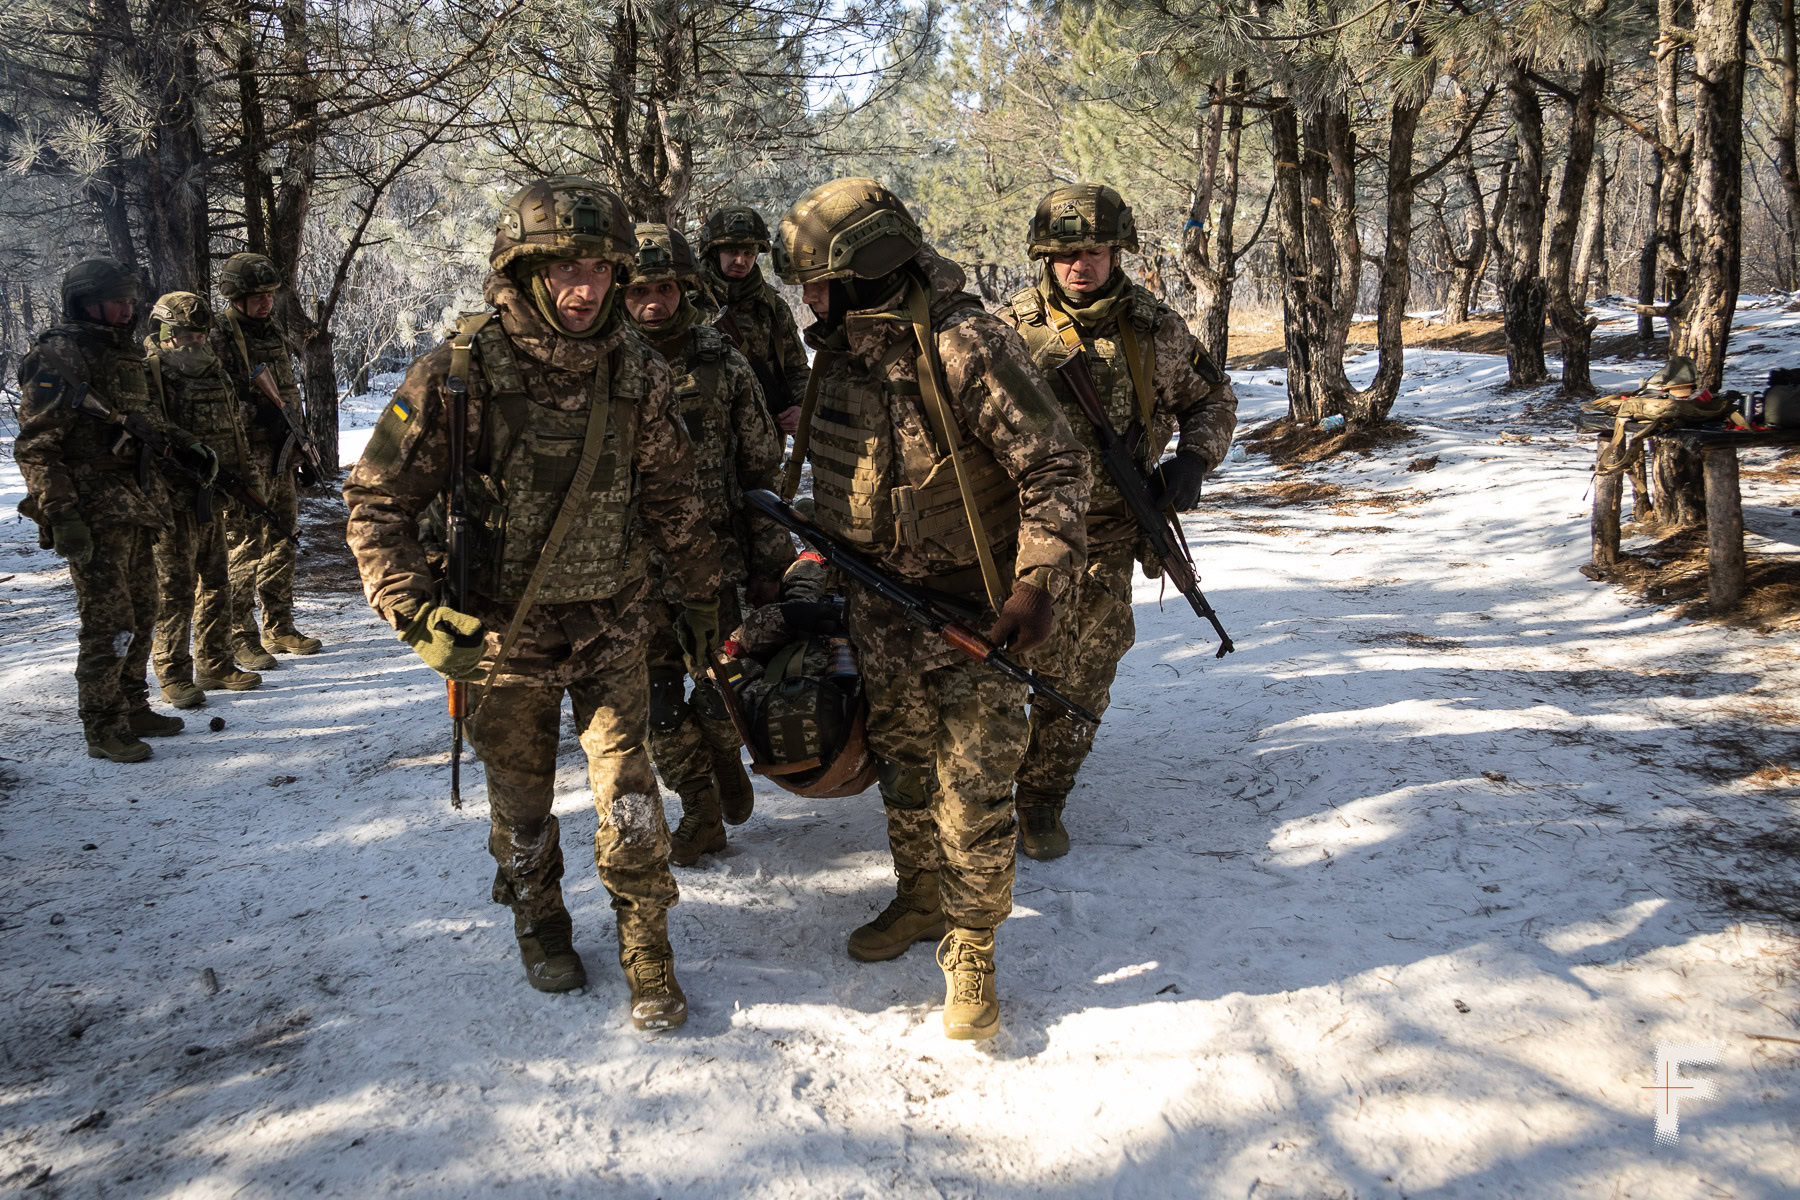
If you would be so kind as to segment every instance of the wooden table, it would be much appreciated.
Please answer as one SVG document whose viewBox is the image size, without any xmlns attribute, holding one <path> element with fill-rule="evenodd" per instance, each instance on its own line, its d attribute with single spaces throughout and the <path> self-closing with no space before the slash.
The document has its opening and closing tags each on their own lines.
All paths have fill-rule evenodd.
<svg viewBox="0 0 1800 1200">
<path fill-rule="evenodd" d="M 1800 430 L 1739 431 L 1713 425 L 1685 427 L 1655 436 L 1672 439 L 1703 455 L 1705 512 L 1708 534 L 1708 600 L 1713 613 L 1723 613 L 1738 603 L 1745 589 L 1745 559 L 1742 510 L 1737 454 L 1741 448 L 1800 446 Z M 1596 475 L 1592 516 L 1592 566 L 1604 572 L 1618 562 L 1624 472 Z M 1614 437 L 1615 419 L 1607 414 L 1583 413 L 1576 420 L 1576 430 L 1597 435 L 1597 459 Z M 1627 431 L 1635 433 L 1645 428 L 1644 422 L 1627 422 Z"/>
</svg>

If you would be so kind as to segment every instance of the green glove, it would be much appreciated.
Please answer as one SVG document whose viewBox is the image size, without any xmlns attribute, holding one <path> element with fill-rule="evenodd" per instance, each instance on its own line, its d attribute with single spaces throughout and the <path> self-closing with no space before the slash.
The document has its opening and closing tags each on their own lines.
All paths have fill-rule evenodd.
<svg viewBox="0 0 1800 1200">
<path fill-rule="evenodd" d="M 91 560 L 94 548 L 91 533 L 86 523 L 78 516 L 53 523 L 52 527 L 53 547 L 56 553 L 75 565 L 86 565 Z"/>
<path fill-rule="evenodd" d="M 216 480 L 219 468 L 218 456 L 212 448 L 203 442 L 197 440 L 190 444 L 189 450 L 195 455 L 198 470 L 202 472 L 206 486 L 210 487 Z"/>
<path fill-rule="evenodd" d="M 722 644 L 718 600 L 700 602 L 688 601 L 675 627 L 676 635 L 692 675 L 703 679 L 714 654 Z"/>
<path fill-rule="evenodd" d="M 467 681 L 478 677 L 478 669 L 485 651 L 485 631 L 481 619 L 440 604 L 426 604 L 407 628 L 398 635 L 432 669 L 452 680 Z"/>
</svg>

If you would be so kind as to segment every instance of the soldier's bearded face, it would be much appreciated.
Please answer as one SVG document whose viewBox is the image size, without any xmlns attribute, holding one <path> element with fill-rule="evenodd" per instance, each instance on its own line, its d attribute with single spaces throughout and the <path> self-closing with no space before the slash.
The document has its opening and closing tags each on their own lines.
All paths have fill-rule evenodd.
<svg viewBox="0 0 1800 1200">
<path fill-rule="evenodd" d="M 589 328 L 599 317 L 604 300 L 613 283 L 613 268 L 611 263 L 598 258 L 558 259 L 542 268 L 541 275 L 561 321 L 568 330 L 579 333 Z"/>
<path fill-rule="evenodd" d="M 1101 290 L 1109 281 L 1114 268 L 1115 251 L 1114 247 L 1090 247 L 1084 249 L 1051 255 L 1049 260 L 1056 281 L 1065 291 L 1080 294 Z"/>
<path fill-rule="evenodd" d="M 802 300 L 820 320 L 827 320 L 830 309 L 830 282 L 821 280 L 803 283 Z"/>
<path fill-rule="evenodd" d="M 746 277 L 755 266 L 758 253 L 754 248 L 732 248 L 726 247 L 718 250 L 721 273 L 728 278 L 737 279 Z"/>
<path fill-rule="evenodd" d="M 679 284 L 668 279 L 652 283 L 630 283 L 624 293 L 626 306 L 631 316 L 640 323 L 650 325 L 660 324 L 673 316 L 680 305 L 681 291 Z"/>
<path fill-rule="evenodd" d="M 262 292 L 252 294 L 234 301 L 246 315 L 254 319 L 265 319 L 271 315 L 274 305 L 274 293 Z"/>
</svg>

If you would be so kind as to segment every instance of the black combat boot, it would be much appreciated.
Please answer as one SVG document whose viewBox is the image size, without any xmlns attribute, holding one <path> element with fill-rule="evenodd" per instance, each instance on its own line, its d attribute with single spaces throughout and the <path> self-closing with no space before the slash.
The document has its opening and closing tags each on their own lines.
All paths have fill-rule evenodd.
<svg viewBox="0 0 1800 1200">
<path fill-rule="evenodd" d="M 531 921 L 516 912 L 514 918 L 515 934 L 528 983 L 536 990 L 553 993 L 571 991 L 585 986 L 587 981 L 583 965 L 572 944 L 572 921 L 566 911 L 559 911 Z"/>
</svg>

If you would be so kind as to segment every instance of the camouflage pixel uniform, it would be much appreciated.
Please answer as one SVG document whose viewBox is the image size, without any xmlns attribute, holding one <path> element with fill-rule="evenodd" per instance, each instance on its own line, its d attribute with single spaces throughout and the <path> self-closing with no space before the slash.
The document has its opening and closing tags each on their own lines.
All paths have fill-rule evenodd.
<svg viewBox="0 0 1800 1200">
<path fill-rule="evenodd" d="M 284 401 L 294 413 L 302 411 L 301 395 L 290 352 L 275 318 L 256 319 L 247 316 L 233 304 L 221 308 L 210 335 L 211 343 L 236 392 L 259 418 L 247 422 L 247 444 L 257 475 L 266 486 L 264 499 L 288 530 L 299 529 L 297 470 L 301 455 L 294 451 L 282 471 L 275 468 L 289 435 L 284 425 L 279 431 L 274 424 L 282 418 L 267 414 L 249 375 L 255 365 L 266 363 Z M 274 533 L 266 522 L 239 506 L 226 512 L 234 637 L 259 647 L 262 642 L 253 611 L 260 605 L 263 631 L 271 635 L 294 629 L 293 593 L 297 544 Z"/>
<path fill-rule="evenodd" d="M 223 508 L 215 508 L 205 522 L 200 519 L 193 484 L 177 481 L 170 485 L 172 504 L 170 528 L 155 544 L 158 608 L 153 660 L 160 684 L 194 683 L 197 663 L 199 676 L 221 679 L 237 672 L 232 653 L 233 595 L 229 576 L 226 519 Z M 168 418 L 208 444 L 222 468 L 261 487 L 249 453 L 239 400 L 212 347 L 204 342 L 180 346 L 158 344 L 153 337 L 145 340 L 148 364 Z"/>
<path fill-rule="evenodd" d="M 73 390 L 85 383 L 110 410 L 141 414 L 165 433 L 171 429 L 157 397 L 150 390 L 144 357 L 129 327 L 72 319 L 43 333 L 20 367 L 22 399 L 14 454 L 39 520 L 47 527 L 72 518 L 86 522 L 94 547 L 88 563 L 68 562 L 80 620 L 76 669 L 79 716 L 89 743 L 128 735 L 132 714 L 149 711 L 147 672 L 157 611 L 153 546 L 158 533 L 169 528 L 169 496 L 160 478 L 152 473 L 147 487 L 138 484 L 138 448 L 129 442 L 115 455 L 120 429 L 70 407 Z"/>
<path fill-rule="evenodd" d="M 943 915 L 953 927 L 990 931 L 1010 914 L 1014 862 L 1012 782 L 1028 737 L 1024 687 L 967 657 L 861 588 L 850 593 L 850 623 L 869 703 L 868 741 L 883 761 L 880 783 L 895 866 L 901 882 L 938 871 Z M 896 574 L 966 600 L 982 629 L 993 620 L 955 480 L 921 402 L 913 328 L 893 297 L 871 309 L 850 313 L 828 337 L 810 328 L 806 338 L 818 351 L 818 400 L 808 430 L 818 524 L 859 544 Z M 965 291 L 963 270 L 924 246 L 914 260 L 929 280 L 931 323 L 977 500 L 1000 569 L 1037 584 L 1054 599 L 1067 595 L 1086 558 L 1083 521 L 1090 485 L 1085 455 L 1018 337 Z"/>
<path fill-rule="evenodd" d="M 1139 441 L 1139 465 L 1150 469 L 1176 431 L 1181 454 L 1200 456 L 1209 468 L 1224 460 L 1235 428 L 1237 400 L 1228 380 L 1208 359 L 1180 317 L 1118 268 L 1101 292 L 1078 303 L 1057 286 L 1047 263 L 1037 287 L 1017 293 L 999 316 L 1020 331 L 1036 362 L 1045 370 L 1073 430 L 1089 453 L 1094 485 L 1087 520 L 1088 563 L 1074 596 L 1060 608 L 1052 640 L 1030 653 L 1031 664 L 1074 700 L 1103 715 L 1119 662 L 1135 642 L 1132 596 L 1134 562 L 1143 559 L 1140 533 L 1116 486 L 1100 464 L 1098 437 L 1055 367 L 1070 351 L 1049 317 L 1058 310 L 1075 321 L 1098 393 L 1114 429 L 1122 435 L 1141 418 L 1140 401 L 1120 338 L 1120 322 L 1129 322 L 1143 357 L 1149 358 L 1154 406 L 1147 435 Z M 1075 720 L 1047 720 L 1033 709 L 1030 748 L 1017 776 L 1019 808 L 1061 808 L 1092 745 L 1096 727 Z"/>
<path fill-rule="evenodd" d="M 782 449 L 750 365 L 685 299 L 675 314 L 660 326 L 637 328 L 670 365 L 678 405 L 691 443 L 707 518 L 720 551 L 720 629 L 730 630 L 740 622 L 740 590 L 754 580 L 776 583 L 795 555 L 789 534 L 767 518 L 749 515 L 741 501 L 744 490 L 775 488 Z M 713 753 L 736 754 L 740 741 L 709 679 L 695 679 L 692 704 L 682 698 L 687 669 L 674 629 L 683 603 L 682 583 L 657 554 L 652 556 L 652 575 L 659 580 L 656 625 L 648 656 L 651 693 L 650 747 L 655 764 L 667 783 L 685 798 L 711 784 Z"/>
<path fill-rule="evenodd" d="M 778 413 L 802 404 L 810 374 L 808 359 L 793 313 L 781 295 L 764 278 L 758 264 L 743 279 L 730 279 L 719 272 L 717 251 L 704 253 L 702 267 L 708 287 L 721 308 L 712 322 L 747 360 L 758 380 L 771 413 Z"/>
<path fill-rule="evenodd" d="M 474 336 L 465 476 L 478 500 L 472 590 L 463 607 L 486 626 L 485 679 L 550 523 L 573 477 L 584 430 L 597 396 L 611 400 L 606 449 L 589 489 L 592 501 L 576 520 L 505 667 L 469 722 L 469 736 L 486 769 L 492 820 L 489 848 L 498 865 L 493 896 L 531 924 L 563 913 L 559 824 L 552 812 L 562 694 L 569 693 L 599 817 L 594 857 L 619 919 L 621 946 L 666 943 L 666 911 L 679 896 L 668 866 L 669 834 L 645 745 L 648 717 L 645 649 L 656 630 L 646 540 L 660 553 L 685 598 L 711 597 L 720 590 L 717 558 L 668 367 L 625 323 L 615 287 L 595 336 L 578 340 L 553 329 L 508 275 L 495 273 L 487 281 L 486 298 L 498 315 Z M 416 519 L 446 486 L 449 469 L 446 410 L 452 349 L 448 343 L 415 360 L 343 489 L 350 516 L 347 532 L 372 607 L 400 630 L 438 593 L 437 581 L 416 535 Z M 507 510 L 499 512 L 496 483 L 507 490 Z"/>
</svg>

